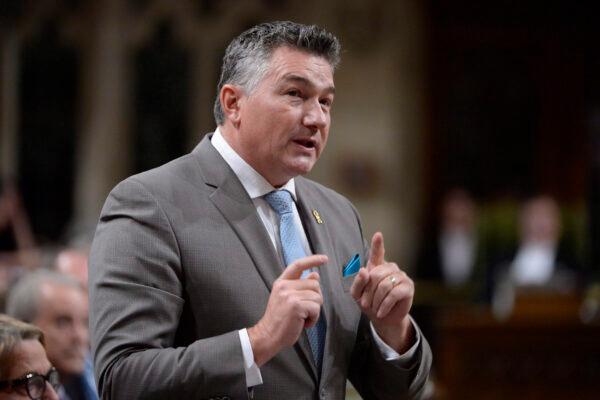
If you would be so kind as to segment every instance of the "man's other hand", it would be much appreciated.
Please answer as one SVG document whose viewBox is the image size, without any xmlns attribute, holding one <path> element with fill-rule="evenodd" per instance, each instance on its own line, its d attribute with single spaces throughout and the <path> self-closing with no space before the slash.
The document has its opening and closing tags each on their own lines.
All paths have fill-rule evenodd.
<svg viewBox="0 0 600 400">
<path fill-rule="evenodd" d="M 414 284 L 407 274 L 399 268 L 397 264 L 385 261 L 384 257 L 385 253 L 383 235 L 379 231 L 373 235 L 368 263 L 366 268 L 361 268 L 354 280 L 351 290 L 352 295 L 361 309 L 369 318 L 380 337 L 391 347 L 401 354 L 408 350 L 412 344 L 414 334 L 408 314 L 413 302 L 414 290 Z"/>
</svg>

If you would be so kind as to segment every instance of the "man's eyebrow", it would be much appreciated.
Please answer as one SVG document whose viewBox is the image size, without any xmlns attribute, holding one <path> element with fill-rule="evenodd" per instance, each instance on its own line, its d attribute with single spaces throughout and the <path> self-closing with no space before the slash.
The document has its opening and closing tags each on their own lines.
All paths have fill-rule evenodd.
<svg viewBox="0 0 600 400">
<path fill-rule="evenodd" d="M 289 75 L 285 75 L 282 79 L 283 82 L 294 82 L 308 86 L 315 87 L 314 83 L 305 77 L 304 77 L 300 75 L 292 74 L 287 74 Z M 335 94 L 335 88 L 333 85 L 325 88 L 325 91 L 332 94 Z"/>
</svg>

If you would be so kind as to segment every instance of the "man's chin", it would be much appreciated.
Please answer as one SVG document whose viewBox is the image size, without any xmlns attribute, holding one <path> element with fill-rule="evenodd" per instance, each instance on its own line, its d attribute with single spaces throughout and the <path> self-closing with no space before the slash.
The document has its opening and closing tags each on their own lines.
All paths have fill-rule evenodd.
<svg viewBox="0 0 600 400">
<path fill-rule="evenodd" d="M 310 156 L 305 157 L 298 157 L 291 161 L 288 165 L 289 166 L 288 170 L 292 172 L 295 176 L 300 175 L 304 175 L 310 172 L 316 163 L 317 158 Z"/>
</svg>

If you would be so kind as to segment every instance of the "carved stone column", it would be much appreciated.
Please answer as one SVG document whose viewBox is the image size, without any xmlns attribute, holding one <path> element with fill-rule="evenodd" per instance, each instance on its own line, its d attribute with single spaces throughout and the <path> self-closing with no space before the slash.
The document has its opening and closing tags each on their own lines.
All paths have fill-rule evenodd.
<svg viewBox="0 0 600 400">
<path fill-rule="evenodd" d="M 72 230 L 73 234 L 84 234 L 91 238 L 103 203 L 110 189 L 128 174 L 129 170 L 131 141 L 129 135 L 127 115 L 129 106 L 127 93 L 129 88 L 129 78 L 126 60 L 127 52 L 127 41 L 123 40 L 125 19 L 122 1 L 111 0 L 96 3 L 97 10 L 91 14 L 93 18 L 89 39 L 85 46 L 82 76 L 83 98 L 81 133 L 77 155 L 77 168 L 75 182 L 75 209 Z"/>
</svg>

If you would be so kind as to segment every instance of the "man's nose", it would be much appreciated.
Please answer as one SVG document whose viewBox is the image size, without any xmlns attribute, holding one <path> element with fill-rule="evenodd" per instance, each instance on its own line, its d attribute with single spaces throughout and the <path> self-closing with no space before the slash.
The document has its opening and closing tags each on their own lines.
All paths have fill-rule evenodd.
<svg viewBox="0 0 600 400">
<path fill-rule="evenodd" d="M 83 344 L 87 345 L 89 340 L 89 331 L 87 326 L 84 322 L 80 324 L 76 324 L 74 328 L 74 335 L 79 342 Z"/>
<path fill-rule="evenodd" d="M 329 119 L 327 112 L 323 108 L 321 104 L 317 99 L 313 101 L 307 101 L 305 104 L 305 111 L 303 119 L 303 124 L 308 127 L 314 131 L 322 129 L 326 127 L 328 123 Z"/>
</svg>

